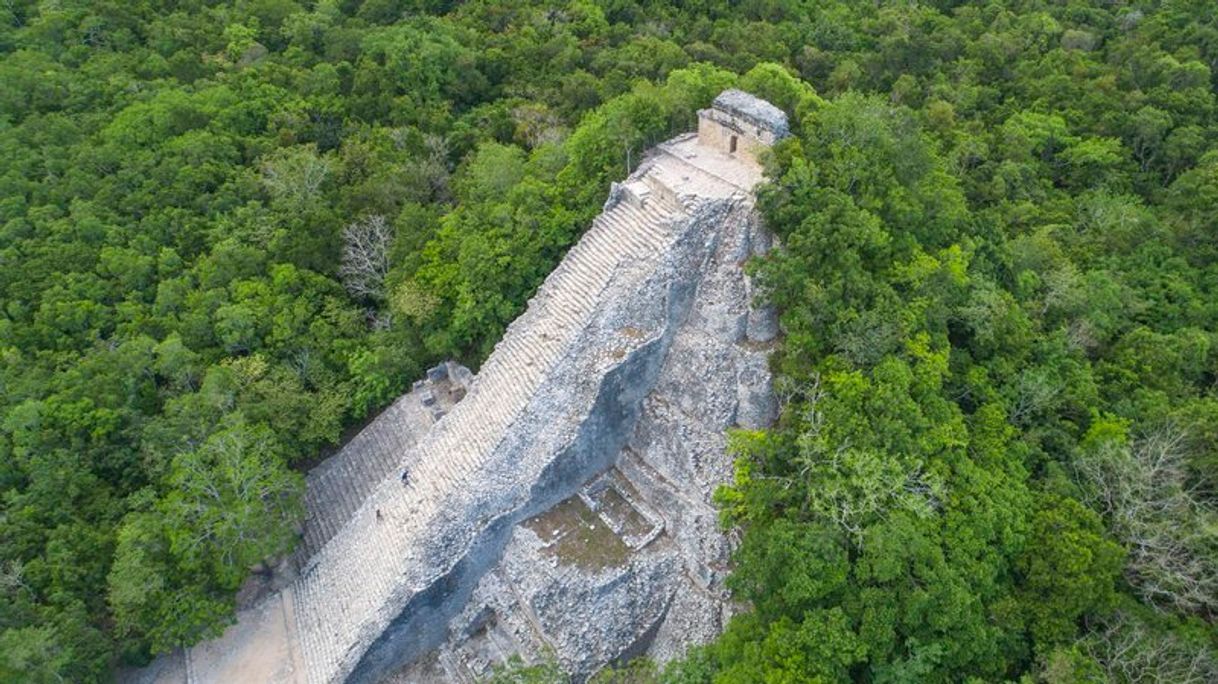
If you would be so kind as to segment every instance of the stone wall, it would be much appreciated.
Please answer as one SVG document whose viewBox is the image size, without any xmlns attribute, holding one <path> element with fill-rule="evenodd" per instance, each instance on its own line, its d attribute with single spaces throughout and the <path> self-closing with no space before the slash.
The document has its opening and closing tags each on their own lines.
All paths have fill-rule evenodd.
<svg viewBox="0 0 1218 684">
<path fill-rule="evenodd" d="M 698 111 L 698 140 L 702 146 L 723 153 L 743 157 L 755 163 L 759 151 L 772 145 L 789 134 L 786 114 L 769 103 L 738 90 L 727 90 L 714 100 L 712 107 Z"/>
</svg>

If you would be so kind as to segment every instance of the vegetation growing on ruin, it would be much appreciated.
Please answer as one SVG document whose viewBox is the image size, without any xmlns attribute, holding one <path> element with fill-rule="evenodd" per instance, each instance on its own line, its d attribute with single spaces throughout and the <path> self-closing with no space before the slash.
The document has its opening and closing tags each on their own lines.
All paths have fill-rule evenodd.
<svg viewBox="0 0 1218 684">
<path fill-rule="evenodd" d="M 753 91 L 790 112 L 796 137 L 776 149 L 760 206 L 785 247 L 754 267 L 781 311 L 785 335 L 775 360 L 784 417 L 772 431 L 736 435 L 738 480 L 720 494 L 726 520 L 745 532 L 732 588 L 753 606 L 718 640 L 661 675 L 674 682 L 1147 681 L 1218 680 L 1214 619 L 1218 594 L 1218 399 L 1215 395 L 1218 264 L 1217 8 L 1210 2 L 813 3 L 766 0 L 516 2 L 419 0 L 15 0 L 0 4 L 0 682 L 106 680 L 113 666 L 216 633 L 232 615 L 234 593 L 252 564 L 290 547 L 300 506 L 300 469 L 406 387 L 429 363 L 449 355 L 477 364 L 645 147 L 692 126 L 693 112 L 730 84 Z"/>
</svg>

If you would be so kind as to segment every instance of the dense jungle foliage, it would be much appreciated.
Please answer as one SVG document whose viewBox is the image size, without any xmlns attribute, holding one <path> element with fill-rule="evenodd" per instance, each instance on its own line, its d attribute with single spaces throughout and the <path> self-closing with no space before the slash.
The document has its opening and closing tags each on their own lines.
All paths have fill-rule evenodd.
<svg viewBox="0 0 1218 684">
<path fill-rule="evenodd" d="M 692 126 L 695 110 L 732 84 L 772 100 L 791 114 L 795 136 L 774 150 L 759 204 L 783 247 L 751 267 L 782 314 L 783 338 L 774 358 L 783 417 L 772 431 L 733 434 L 738 477 L 719 493 L 725 520 L 744 532 L 731 587 L 750 606 L 719 640 L 661 671 L 644 663 L 602 675 L 603 682 L 1218 682 L 1218 116 L 1218 6 L 1204 0 L 1083 2 L 605 1 L 284 0 L 8 0 L 0 4 L 0 682 L 105 681 L 116 667 L 220 632 L 250 566 L 292 547 L 305 467 L 405 388 L 431 362 L 451 355 L 476 365 L 598 209 L 609 186 L 647 146 Z M 504 674 L 505 681 L 553 678 L 545 669 Z"/>
</svg>

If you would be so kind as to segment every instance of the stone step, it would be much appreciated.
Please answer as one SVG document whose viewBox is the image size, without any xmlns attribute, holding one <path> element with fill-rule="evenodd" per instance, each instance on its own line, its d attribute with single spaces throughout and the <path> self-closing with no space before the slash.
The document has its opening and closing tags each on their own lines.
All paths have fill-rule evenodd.
<svg viewBox="0 0 1218 684">
<path fill-rule="evenodd" d="M 305 539 L 307 551 L 306 558 L 310 556 L 326 542 L 332 534 L 333 530 L 333 526 L 330 516 L 318 515 L 312 519 L 306 524 L 305 533 Z"/>
<path fill-rule="evenodd" d="M 592 277 L 582 279 L 577 283 L 573 283 L 565 300 L 583 312 L 587 312 L 589 301 L 599 292 L 600 288 L 603 284 L 598 282 Z"/>
<path fill-rule="evenodd" d="M 297 609 L 297 632 L 302 641 L 300 650 L 306 662 L 306 674 L 309 682 L 320 682 L 325 680 L 320 675 L 328 669 L 322 664 L 333 662 L 336 640 L 331 636 L 326 634 L 324 629 L 326 617 L 324 613 L 316 612 L 308 613 Z M 297 585 L 302 590 L 299 596 L 299 606 L 319 607 L 322 603 L 319 588 L 316 582 L 304 582 Z"/>
<path fill-rule="evenodd" d="M 313 520 L 306 524 L 304 538 L 302 542 L 304 558 L 311 557 L 330 537 L 330 530 L 326 520 L 317 519 Z"/>
<path fill-rule="evenodd" d="M 316 580 L 312 591 L 315 622 L 314 628 L 321 643 L 325 646 L 335 647 L 335 640 L 329 636 L 341 631 L 344 626 L 342 616 L 343 606 L 348 605 L 357 582 L 349 581 L 327 584 Z M 324 648 L 322 652 L 325 656 L 333 652 L 333 648 Z M 347 574 L 343 576 L 349 580 L 356 580 L 353 576 Z M 344 567 L 344 572 L 349 573 L 351 569 Z"/>
<path fill-rule="evenodd" d="M 592 271 L 591 260 L 589 257 L 585 257 L 572 264 L 571 270 L 572 278 L 571 282 L 567 283 L 560 296 L 579 296 L 578 292 L 585 291 L 595 285 L 595 278 Z"/>
<path fill-rule="evenodd" d="M 306 553 L 312 554 L 334 535 L 356 510 L 362 501 L 380 481 L 393 474 L 400 458 L 394 443 L 415 442 L 412 431 L 400 429 L 400 424 L 414 424 L 421 412 L 416 412 L 416 420 L 410 421 L 406 416 L 409 405 L 405 399 L 395 404 L 357 436 L 323 470 L 312 473 L 306 495 L 306 506 L 310 516 L 306 524 L 305 537 Z"/>
<path fill-rule="evenodd" d="M 391 415 L 387 421 L 374 421 L 369 427 L 371 428 L 369 437 L 371 453 L 367 456 L 374 458 L 383 453 L 392 449 L 393 439 L 393 432 L 389 420 L 400 419 L 399 416 Z"/>
<path fill-rule="evenodd" d="M 332 532 L 334 525 L 333 521 L 336 516 L 334 509 L 336 498 L 332 488 L 328 486 L 321 490 L 325 495 L 325 506 L 317 509 L 316 508 L 313 516 L 310 521 L 310 525 L 316 532 L 322 543 L 329 537 Z"/>
<path fill-rule="evenodd" d="M 637 233 L 631 233 L 623 237 L 623 247 L 627 252 L 631 261 L 636 261 L 640 258 L 647 256 L 646 251 L 646 245 L 641 236 Z"/>
<path fill-rule="evenodd" d="M 345 520 L 352 511 L 355 503 L 351 485 L 354 478 L 354 469 L 350 459 L 343 459 L 340 470 L 341 480 L 337 482 L 332 490 L 342 504 L 336 509 L 337 517 Z"/>
<path fill-rule="evenodd" d="M 356 479 L 350 488 L 350 492 L 358 498 L 355 507 L 351 509 L 352 514 L 358 508 L 376 483 L 382 479 L 366 459 L 353 463 L 353 468 L 356 474 Z"/>
<path fill-rule="evenodd" d="M 581 309 L 587 309 L 588 299 L 596 296 L 604 282 L 599 282 L 596 276 L 592 275 L 591 266 L 582 270 L 583 276 L 579 283 L 570 291 L 569 296 L 572 302 L 579 303 Z"/>
<path fill-rule="evenodd" d="M 676 212 L 660 207 L 651 206 L 641 209 L 637 209 L 633 207 L 626 207 L 624 212 L 631 216 L 633 220 L 645 226 L 653 228 L 662 228 L 675 216 Z"/>
<path fill-rule="evenodd" d="M 319 650 L 314 630 L 309 627 L 308 622 L 309 618 L 298 609 L 294 611 L 294 630 L 297 641 L 297 651 L 300 652 L 305 666 L 309 662 L 309 658 Z M 312 605 L 311 598 L 308 594 L 309 586 L 306 581 L 299 581 L 294 584 L 292 589 L 294 600 L 298 605 Z"/>
<path fill-rule="evenodd" d="M 385 477 L 391 476 L 398 468 L 403 454 L 409 447 L 409 445 L 400 445 L 379 454 L 374 464 Z"/>
<path fill-rule="evenodd" d="M 640 258 L 646 258 L 661 250 L 666 242 L 666 236 L 657 232 L 646 233 L 640 232 L 632 236 L 630 247 L 633 254 Z"/>
<path fill-rule="evenodd" d="M 626 207 L 623 212 L 629 221 L 640 227 L 644 233 L 653 233 L 661 231 L 672 215 L 670 212 L 663 211 L 653 208 L 648 208 L 641 210 L 636 209 L 632 207 Z"/>
</svg>

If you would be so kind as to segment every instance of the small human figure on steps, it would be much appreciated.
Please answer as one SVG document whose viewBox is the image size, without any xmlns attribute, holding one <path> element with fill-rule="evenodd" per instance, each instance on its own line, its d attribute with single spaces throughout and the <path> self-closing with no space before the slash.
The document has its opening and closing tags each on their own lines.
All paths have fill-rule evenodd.
<svg viewBox="0 0 1218 684">
<path fill-rule="evenodd" d="M 377 508 L 376 511 L 376 519 L 378 523 L 382 521 L 383 517 L 381 509 Z"/>
<path fill-rule="evenodd" d="M 409 469 L 403 469 L 401 476 L 401 480 L 404 486 L 408 486 L 410 482 Z"/>
</svg>

